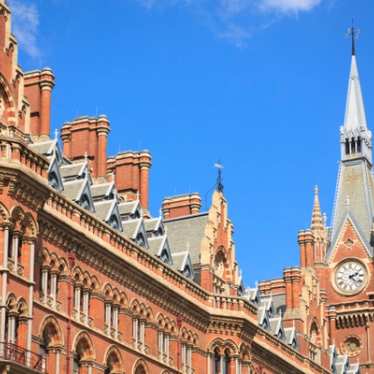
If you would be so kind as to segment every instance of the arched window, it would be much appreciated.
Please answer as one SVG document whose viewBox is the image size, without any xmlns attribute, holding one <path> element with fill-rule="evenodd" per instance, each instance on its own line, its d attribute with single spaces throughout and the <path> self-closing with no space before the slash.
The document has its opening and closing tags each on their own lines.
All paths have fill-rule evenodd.
<svg viewBox="0 0 374 374">
<path fill-rule="evenodd" d="M 350 146 L 349 141 L 347 138 L 345 141 L 345 154 L 348 155 L 350 154 Z"/>
<path fill-rule="evenodd" d="M 228 351 L 229 350 L 225 350 L 223 359 L 223 363 L 222 374 L 229 374 L 230 359 L 230 355 Z"/>
<path fill-rule="evenodd" d="M 118 354 L 114 351 L 112 351 L 108 356 L 106 360 L 106 364 L 105 368 L 104 373 L 105 374 L 119 373 L 121 369 L 121 363 Z"/>
<path fill-rule="evenodd" d="M 93 353 L 91 346 L 86 336 L 82 336 L 79 340 L 76 346 L 76 347 L 73 358 L 73 374 L 81 374 L 81 371 L 82 361 L 87 361 L 92 359 Z"/>
<path fill-rule="evenodd" d="M 134 373 L 135 374 L 146 374 L 146 371 L 143 365 L 138 365 Z"/>
<path fill-rule="evenodd" d="M 221 358 L 220 353 L 217 347 L 214 352 L 214 374 L 221 374 Z"/>
</svg>

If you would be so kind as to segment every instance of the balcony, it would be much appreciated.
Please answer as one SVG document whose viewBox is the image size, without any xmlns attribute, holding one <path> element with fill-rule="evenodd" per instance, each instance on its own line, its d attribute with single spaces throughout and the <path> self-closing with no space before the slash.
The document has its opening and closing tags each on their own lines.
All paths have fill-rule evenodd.
<svg viewBox="0 0 374 374">
<path fill-rule="evenodd" d="M 6 343 L 0 343 L 0 369 L 6 366 L 10 366 L 10 372 L 16 374 L 39 373 L 46 374 L 45 358 L 38 354 L 27 350 L 14 344 Z"/>
</svg>

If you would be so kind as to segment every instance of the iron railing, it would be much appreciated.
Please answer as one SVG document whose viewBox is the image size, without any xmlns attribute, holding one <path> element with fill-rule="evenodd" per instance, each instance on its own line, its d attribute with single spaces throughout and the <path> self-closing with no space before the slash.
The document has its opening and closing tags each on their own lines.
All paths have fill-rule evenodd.
<svg viewBox="0 0 374 374">
<path fill-rule="evenodd" d="M 40 373 L 46 374 L 46 369 L 45 358 L 41 355 L 31 351 L 25 349 L 21 347 L 11 343 L 0 343 L 0 360 L 5 360 L 10 362 L 14 362 L 18 364 L 32 369 Z"/>
</svg>

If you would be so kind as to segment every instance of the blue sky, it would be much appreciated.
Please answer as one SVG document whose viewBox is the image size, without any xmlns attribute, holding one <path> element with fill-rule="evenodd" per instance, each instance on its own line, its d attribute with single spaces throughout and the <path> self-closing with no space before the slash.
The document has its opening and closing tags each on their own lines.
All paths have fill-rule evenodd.
<svg viewBox="0 0 374 374">
<path fill-rule="evenodd" d="M 200 191 L 205 204 L 210 198 L 216 175 L 213 165 L 219 158 L 224 165 L 225 193 L 229 202 L 229 213 L 234 223 L 237 254 L 247 286 L 256 281 L 280 276 L 284 267 L 298 264 L 297 231 L 309 226 L 314 184 L 320 185 L 322 209 L 331 217 L 339 158 L 338 130 L 343 121 L 350 57 L 350 43 L 345 34 L 353 16 L 361 32 L 358 44 L 358 60 L 369 125 L 374 101 L 374 50 L 372 42 L 374 7 L 373 0 L 203 0 L 11 0 L 14 11 L 15 30 L 21 43 L 20 62 L 24 70 L 52 66 L 57 78 L 53 106 L 53 129 L 79 115 L 107 114 L 111 122 L 110 154 L 129 149 L 150 149 L 153 156 L 151 179 L 151 207 L 153 214 L 157 214 L 163 197 L 179 193 Z"/>
</svg>

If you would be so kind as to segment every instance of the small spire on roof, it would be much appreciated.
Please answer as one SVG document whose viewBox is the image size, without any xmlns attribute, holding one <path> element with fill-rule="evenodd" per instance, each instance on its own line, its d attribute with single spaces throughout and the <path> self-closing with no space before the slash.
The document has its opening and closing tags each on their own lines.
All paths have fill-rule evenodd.
<svg viewBox="0 0 374 374">
<path fill-rule="evenodd" d="M 214 165 L 218 172 L 216 186 L 216 190 L 219 192 L 223 192 L 224 188 L 223 183 L 222 172 L 223 166 L 221 162 L 219 161 L 217 161 Z"/>
<path fill-rule="evenodd" d="M 351 38 L 352 44 L 352 52 L 351 50 L 352 56 L 354 56 L 356 55 L 356 41 L 358 38 L 360 30 L 355 27 L 354 24 L 354 19 L 352 19 L 352 25 L 349 29 L 348 27 L 348 36 L 352 37 Z"/>
<path fill-rule="evenodd" d="M 324 227 L 323 222 L 323 218 L 321 213 L 319 197 L 319 189 L 317 185 L 316 185 L 314 189 L 314 202 L 313 206 L 312 215 L 311 229 L 314 230 L 323 230 Z"/>
<path fill-rule="evenodd" d="M 54 132 L 55 140 L 59 139 L 58 138 L 59 130 L 56 128 Z"/>
</svg>

